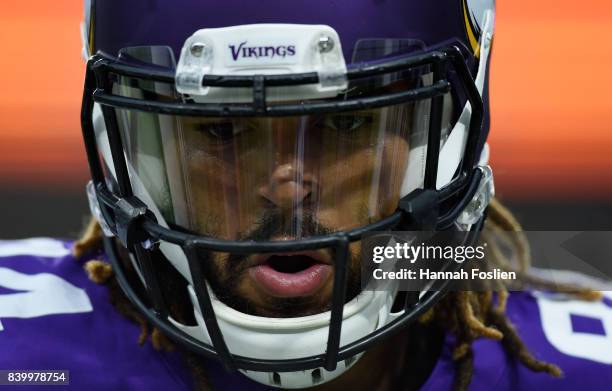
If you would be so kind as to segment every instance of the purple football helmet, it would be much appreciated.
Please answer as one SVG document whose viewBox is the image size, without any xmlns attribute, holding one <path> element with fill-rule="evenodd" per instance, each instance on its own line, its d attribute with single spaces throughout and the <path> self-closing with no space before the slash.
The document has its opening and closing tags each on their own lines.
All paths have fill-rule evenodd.
<svg viewBox="0 0 612 391">
<path fill-rule="evenodd" d="M 493 188 L 486 144 L 489 125 L 488 94 L 488 67 L 495 12 L 494 0 L 449 0 L 430 2 L 407 0 L 356 0 L 349 3 L 311 0 L 141 1 L 87 0 L 82 33 L 87 66 L 82 109 L 82 127 L 92 178 L 88 190 L 92 211 L 104 230 L 106 249 L 123 291 L 148 320 L 186 349 L 221 360 L 228 369 L 237 370 L 263 384 L 286 388 L 303 388 L 326 382 L 342 374 L 373 344 L 403 329 L 444 296 L 445 286 L 399 296 L 396 285 L 383 290 L 355 289 L 350 265 L 359 254 L 358 245 L 363 235 L 386 230 L 463 231 L 466 243 L 476 240 Z M 330 303 L 317 312 L 296 312 L 289 316 L 251 311 L 253 305 L 227 299 L 228 277 L 211 265 L 222 262 L 236 275 L 249 274 L 265 293 L 294 303 L 327 285 Z M 120 247 L 127 249 L 127 264 L 118 257 Z M 166 294 L 169 276 L 174 281 L 171 295 Z M 179 301 L 188 310 L 177 313 L 174 308 Z M 127 268 L 134 268 L 137 278 L 128 277 Z M 282 259 L 291 259 L 293 266 L 282 265 Z"/>
</svg>

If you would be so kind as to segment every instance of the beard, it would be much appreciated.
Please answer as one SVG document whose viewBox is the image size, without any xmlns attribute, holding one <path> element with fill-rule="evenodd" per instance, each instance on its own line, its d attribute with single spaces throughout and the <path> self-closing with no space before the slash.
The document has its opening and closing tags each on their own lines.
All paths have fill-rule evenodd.
<svg viewBox="0 0 612 391">
<path fill-rule="evenodd" d="M 239 292 L 239 286 L 247 276 L 248 265 L 247 258 L 253 254 L 239 254 L 215 253 L 200 249 L 197 253 L 207 280 L 216 296 L 221 302 L 238 311 L 251 315 L 286 318 L 311 315 L 321 313 L 331 309 L 331 295 L 323 300 L 317 295 L 302 297 L 281 298 L 277 297 L 266 297 L 265 308 Z M 252 230 L 239 236 L 240 241 L 270 241 L 273 237 L 286 236 L 292 237 L 294 232 L 300 232 L 300 237 L 322 236 L 332 234 L 334 230 L 320 223 L 312 213 L 305 213 L 298 217 L 287 218 L 281 211 L 274 209 L 268 209 L 262 216 Z M 346 264 L 347 270 L 346 303 L 357 296 L 361 292 L 359 257 L 348 250 Z M 327 249 L 331 257 L 333 260 L 333 253 L 332 249 Z"/>
</svg>

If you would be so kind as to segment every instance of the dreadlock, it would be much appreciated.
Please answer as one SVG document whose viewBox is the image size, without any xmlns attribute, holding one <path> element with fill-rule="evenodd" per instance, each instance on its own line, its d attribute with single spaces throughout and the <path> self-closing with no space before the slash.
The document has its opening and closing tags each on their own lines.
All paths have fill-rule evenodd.
<svg viewBox="0 0 612 391">
<path fill-rule="evenodd" d="M 474 355 L 471 344 L 480 337 L 500 341 L 506 352 L 517 359 L 525 366 L 535 372 L 544 372 L 556 377 L 562 376 L 562 371 L 558 366 L 540 360 L 531 353 L 505 313 L 510 286 L 501 281 L 493 280 L 488 282 L 487 289 L 480 291 L 462 291 L 450 292 L 418 320 L 424 324 L 436 324 L 456 338 L 452 355 L 456 370 L 453 387 L 457 391 L 467 390 L 473 375 Z M 529 245 L 520 225 L 511 212 L 497 200 L 493 199 L 488 209 L 488 216 L 480 239 L 487 242 L 488 260 L 485 267 L 489 269 L 498 268 L 516 273 L 519 284 L 539 289 L 556 290 L 561 289 L 585 300 L 601 300 L 601 293 L 578 286 L 557 284 L 529 274 L 530 256 Z M 84 265 L 91 280 L 99 284 L 106 284 L 109 288 L 111 301 L 120 313 L 141 326 L 141 333 L 137 342 L 142 345 L 149 336 L 154 347 L 159 350 L 169 350 L 175 347 L 157 328 L 151 328 L 146 320 L 125 297 L 120 289 L 109 264 L 98 260 L 91 260 Z M 102 233 L 98 224 L 92 219 L 81 237 L 74 245 L 74 254 L 78 259 L 102 247 Z M 198 390 L 210 390 L 211 386 L 202 367 L 191 353 L 185 353 L 186 361 L 192 372 Z M 511 248 L 513 257 L 508 256 L 501 250 L 504 246 Z"/>
</svg>

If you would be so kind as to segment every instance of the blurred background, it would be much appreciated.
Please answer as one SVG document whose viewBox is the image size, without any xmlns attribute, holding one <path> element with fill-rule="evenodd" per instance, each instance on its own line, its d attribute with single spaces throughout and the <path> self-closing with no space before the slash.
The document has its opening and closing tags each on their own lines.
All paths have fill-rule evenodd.
<svg viewBox="0 0 612 391">
<path fill-rule="evenodd" d="M 526 228 L 544 230 L 583 230 L 612 229 L 612 100 L 608 94 L 612 84 L 612 74 L 609 70 L 612 59 L 612 1 L 594 0 L 581 4 L 568 0 L 498 0 L 497 23 L 491 78 L 492 124 L 490 140 L 497 191 L 500 198 L 510 205 Z M 75 0 L 58 0 L 51 2 L 10 2 L 3 4 L 0 16 L 0 239 L 39 236 L 75 237 L 86 220 L 88 211 L 84 188 L 88 175 L 80 131 L 79 115 L 84 65 L 81 56 L 79 26 L 82 16 L 82 2 Z"/>
</svg>

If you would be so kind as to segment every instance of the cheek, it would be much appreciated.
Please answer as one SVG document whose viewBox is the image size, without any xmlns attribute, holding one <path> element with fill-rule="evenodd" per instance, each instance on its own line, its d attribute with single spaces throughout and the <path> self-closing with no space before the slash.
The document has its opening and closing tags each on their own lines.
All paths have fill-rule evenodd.
<svg viewBox="0 0 612 391">
<path fill-rule="evenodd" d="M 396 136 L 391 136 L 385 144 L 383 156 L 381 175 L 379 183 L 378 199 L 379 207 L 382 215 L 386 215 L 392 213 L 397 206 L 400 196 L 401 186 L 403 182 L 408 164 L 409 154 L 409 147 L 407 142 L 402 137 Z"/>
<path fill-rule="evenodd" d="M 319 175 L 319 202 L 317 216 L 322 223 L 336 229 L 349 229 L 363 224 L 368 218 L 367 206 L 372 188 L 373 167 L 374 157 L 370 149 L 363 149 L 344 155 L 334 154 L 325 158 L 321 164 Z"/>
<path fill-rule="evenodd" d="M 233 191 L 232 186 L 223 175 L 219 175 L 219 172 L 223 172 L 223 166 L 212 159 L 200 160 L 200 164 L 190 166 L 190 172 L 186 179 L 189 184 L 188 189 L 189 194 L 187 196 L 191 204 L 189 209 L 192 216 L 193 223 L 198 230 L 202 233 L 212 234 L 216 236 L 227 236 L 230 227 L 224 222 L 231 221 L 235 221 L 235 218 L 227 219 L 234 216 L 236 210 L 232 206 L 235 199 L 235 191 Z"/>
<path fill-rule="evenodd" d="M 230 278 L 230 273 L 226 266 L 226 259 L 221 253 L 209 252 L 207 257 L 204 257 L 201 259 L 204 265 L 206 272 L 206 278 L 211 282 L 212 286 L 221 287 L 226 286 Z"/>
<path fill-rule="evenodd" d="M 245 168 L 235 167 L 232 161 L 227 162 L 213 156 L 191 162 L 187 179 L 189 186 L 190 211 L 193 217 L 195 228 L 204 233 L 227 239 L 237 239 L 240 232 L 246 232 L 256 220 L 261 208 L 261 201 L 257 194 L 258 183 L 252 174 L 252 170 Z"/>
<path fill-rule="evenodd" d="M 407 142 L 400 136 L 388 135 L 385 140 L 385 144 L 379 153 L 373 148 L 366 148 L 341 156 L 336 154 L 331 157 L 327 157 L 321 167 L 320 182 L 320 202 L 318 215 L 321 221 L 332 227 L 346 229 L 361 225 L 373 219 L 377 219 L 390 214 L 396 209 L 400 195 L 400 191 L 408 162 L 409 150 Z"/>
<path fill-rule="evenodd" d="M 349 267 L 354 273 L 358 273 L 360 269 L 361 265 L 361 241 L 357 241 L 359 242 L 354 242 L 350 243 L 349 248 L 349 249 L 351 256 Z"/>
</svg>

